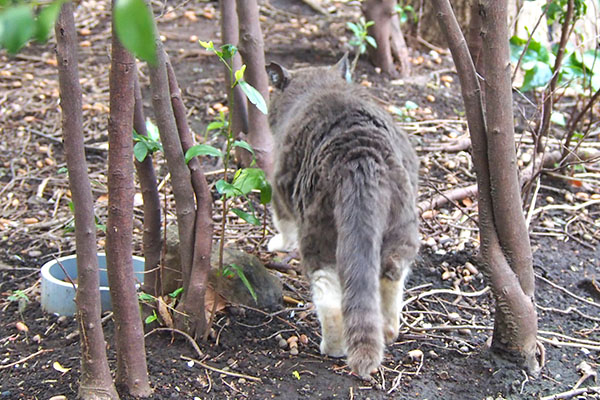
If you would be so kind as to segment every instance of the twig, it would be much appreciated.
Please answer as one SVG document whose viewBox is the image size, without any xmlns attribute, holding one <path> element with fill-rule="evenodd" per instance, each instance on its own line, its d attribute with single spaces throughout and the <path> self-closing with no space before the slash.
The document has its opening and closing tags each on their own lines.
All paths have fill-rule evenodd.
<svg viewBox="0 0 600 400">
<path fill-rule="evenodd" d="M 145 334 L 145 338 L 146 337 L 158 331 L 167 331 L 177 333 L 185 337 L 190 343 L 196 352 L 200 357 L 204 357 L 204 355 L 196 342 L 190 335 L 183 331 L 174 328 L 164 327 L 158 327 L 160 328 L 156 328 L 149 332 Z"/>
<path fill-rule="evenodd" d="M 600 304 L 594 302 L 586 299 L 575 294 L 571 292 L 565 288 L 560 286 L 545 278 L 538 274 L 535 274 L 535 277 L 550 285 L 555 288 L 560 290 L 572 297 L 580 301 L 593 306 L 596 307 L 600 308 Z"/>
<path fill-rule="evenodd" d="M 248 379 L 249 380 L 262 383 L 262 380 L 260 378 L 248 375 L 223 370 L 209 365 L 199 360 L 188 357 L 182 355 L 181 358 L 188 361 L 192 361 L 198 364 L 204 368 L 215 372 L 229 376 Z"/>
<path fill-rule="evenodd" d="M 43 353 L 47 352 L 51 352 L 54 350 L 52 349 L 42 349 L 30 355 L 15 362 L 5 365 L 0 366 L 0 370 L 9 368 L 27 361 Z"/>
<path fill-rule="evenodd" d="M 571 390 L 564 392 L 551 395 L 543 397 L 539 400 L 550 400 L 567 399 L 583 394 L 600 394 L 600 386 L 592 386 L 594 387 L 589 387 L 578 389 Z"/>
</svg>

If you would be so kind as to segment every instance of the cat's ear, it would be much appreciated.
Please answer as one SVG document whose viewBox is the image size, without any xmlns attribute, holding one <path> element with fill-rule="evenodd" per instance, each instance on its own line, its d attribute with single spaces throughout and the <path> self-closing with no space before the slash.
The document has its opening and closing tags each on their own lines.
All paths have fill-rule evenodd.
<svg viewBox="0 0 600 400">
<path fill-rule="evenodd" d="M 266 70 L 269 77 L 272 85 L 278 89 L 282 90 L 286 87 L 289 82 L 290 76 L 289 72 L 283 67 L 276 63 L 272 62 L 266 66 Z"/>
<path fill-rule="evenodd" d="M 348 52 L 346 52 L 339 61 L 335 64 L 334 68 L 338 71 L 341 77 L 348 82 L 352 82 L 352 77 L 351 72 L 350 63 L 348 59 Z"/>
</svg>

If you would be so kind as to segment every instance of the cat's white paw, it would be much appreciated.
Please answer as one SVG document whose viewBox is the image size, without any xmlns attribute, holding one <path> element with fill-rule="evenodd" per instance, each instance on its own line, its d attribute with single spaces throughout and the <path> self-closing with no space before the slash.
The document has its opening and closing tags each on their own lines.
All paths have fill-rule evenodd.
<svg viewBox="0 0 600 400">
<path fill-rule="evenodd" d="M 344 343 L 339 341 L 338 342 L 334 341 L 327 341 L 326 339 L 322 339 L 320 344 L 320 348 L 321 354 L 329 356 L 335 358 L 343 358 L 346 354 Z"/>
<path fill-rule="evenodd" d="M 385 343 L 389 345 L 395 342 L 398 336 L 399 332 L 399 323 L 398 318 L 387 321 L 384 325 L 384 331 L 383 329 Z"/>
<path fill-rule="evenodd" d="M 267 245 L 268 251 L 273 252 L 277 251 L 284 252 L 291 252 L 296 248 L 296 244 L 286 239 L 283 234 L 278 234 L 269 240 Z"/>
</svg>

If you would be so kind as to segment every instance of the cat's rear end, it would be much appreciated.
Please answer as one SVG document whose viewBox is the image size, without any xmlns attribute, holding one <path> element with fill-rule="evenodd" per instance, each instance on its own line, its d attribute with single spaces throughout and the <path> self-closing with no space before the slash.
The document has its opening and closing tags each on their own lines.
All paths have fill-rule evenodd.
<svg viewBox="0 0 600 400">
<path fill-rule="evenodd" d="M 349 367 L 364 378 L 377 368 L 383 357 L 384 342 L 394 342 L 398 332 L 403 283 L 418 248 L 417 222 L 415 205 L 417 186 L 417 160 L 405 134 L 398 130 L 388 115 L 372 103 L 363 89 L 346 83 L 347 63 L 344 57 L 335 67 L 310 68 L 289 72 L 277 65 L 269 66 L 269 73 L 277 89 L 272 96 L 269 120 L 275 137 L 277 153 L 275 171 L 273 175 L 275 223 L 280 233 L 269 242 L 269 250 L 289 250 L 299 244 L 302 261 L 310 277 L 313 297 L 322 329 L 321 353 L 337 357 L 347 354 Z"/>
</svg>

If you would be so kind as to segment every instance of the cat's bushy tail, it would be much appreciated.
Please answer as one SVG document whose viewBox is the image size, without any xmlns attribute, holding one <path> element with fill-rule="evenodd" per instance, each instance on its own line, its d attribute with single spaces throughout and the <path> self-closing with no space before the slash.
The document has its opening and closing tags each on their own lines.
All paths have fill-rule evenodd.
<svg viewBox="0 0 600 400">
<path fill-rule="evenodd" d="M 342 308 L 344 323 L 344 337 L 346 342 L 348 364 L 354 372 L 363 377 L 369 376 L 372 371 L 378 367 L 383 357 L 384 345 L 383 325 L 379 287 L 381 247 L 383 232 L 385 228 L 388 211 L 389 195 L 386 188 L 381 187 L 376 163 L 368 159 L 354 161 L 345 165 L 347 169 L 340 183 L 337 193 L 334 212 L 338 236 L 336 253 L 337 267 L 343 291 Z"/>
</svg>

